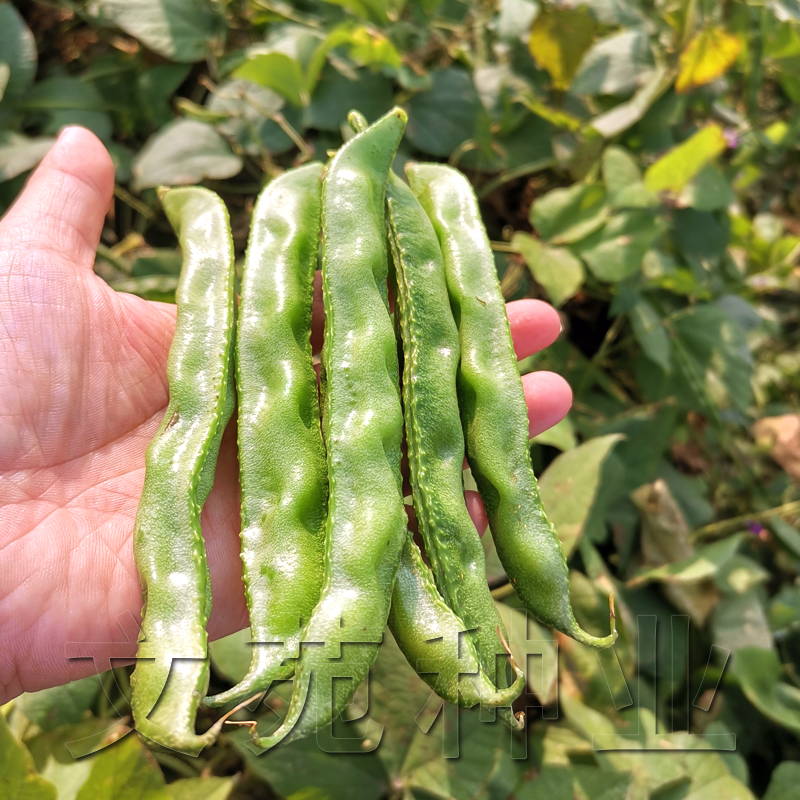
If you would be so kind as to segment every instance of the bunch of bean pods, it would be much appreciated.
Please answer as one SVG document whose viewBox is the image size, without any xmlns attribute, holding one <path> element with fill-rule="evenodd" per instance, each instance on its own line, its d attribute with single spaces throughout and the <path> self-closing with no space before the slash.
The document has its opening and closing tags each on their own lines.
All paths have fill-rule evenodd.
<svg viewBox="0 0 800 800">
<path fill-rule="evenodd" d="M 200 736 L 194 731 L 198 707 L 240 706 L 268 691 L 273 682 L 294 679 L 286 716 L 275 731 L 261 735 L 254 726 L 250 747 L 259 751 L 308 735 L 330 724 L 347 705 L 374 662 L 387 624 L 408 661 L 442 698 L 461 706 L 494 708 L 512 730 L 524 724 L 511 705 L 523 690 L 524 676 L 509 654 L 504 627 L 487 586 L 483 547 L 464 503 L 462 471 L 465 452 L 484 503 L 499 557 L 522 603 L 543 623 L 593 647 L 608 647 L 616 638 L 612 609 L 610 636 L 595 638 L 579 628 L 570 606 L 567 565 L 556 532 L 544 512 L 531 466 L 526 405 L 490 246 L 470 184 L 462 174 L 442 164 L 408 164 L 406 184 L 390 170 L 407 118 L 397 107 L 370 126 L 356 111 L 349 116 L 354 135 L 325 166 L 316 162 L 284 172 L 264 189 L 255 207 L 236 313 L 232 240 L 226 207 L 216 194 L 200 187 L 166 189 L 161 200 L 183 248 L 184 262 L 177 295 L 177 325 L 167 367 L 170 398 L 164 419 L 147 451 L 145 481 L 135 525 L 134 549 L 143 589 L 143 620 L 133 684 L 133 713 L 138 732 L 159 745 L 195 754 L 216 738 L 226 716 Z M 237 401 L 241 495 L 241 552 L 252 643 L 251 667 L 236 687 L 208 698 L 207 624 L 212 603 L 199 514 L 212 486 L 220 440 Z M 313 288 L 320 244 L 325 327 L 318 392 L 310 341 Z M 407 527 L 400 466 L 404 425 L 413 502 L 427 564 Z M 388 290 L 390 274 L 396 303 L 392 314 Z"/>
</svg>

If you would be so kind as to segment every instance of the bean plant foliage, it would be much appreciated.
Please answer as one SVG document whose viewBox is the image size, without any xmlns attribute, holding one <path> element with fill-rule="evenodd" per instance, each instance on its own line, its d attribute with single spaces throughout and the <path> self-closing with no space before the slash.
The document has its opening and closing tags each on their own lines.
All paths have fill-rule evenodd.
<svg viewBox="0 0 800 800">
<path fill-rule="evenodd" d="M 246 748 L 247 728 L 231 727 L 198 759 L 148 750 L 130 730 L 128 668 L 17 699 L 0 712 L 0 796 L 35 798 L 401 798 L 636 799 L 794 798 L 800 778 L 800 432 L 800 189 L 800 4 L 794 0 L 299 0 L 80 0 L 15 3 L 0 1 L 0 210 L 8 207 L 63 125 L 84 124 L 106 144 L 116 165 L 115 197 L 97 256 L 97 272 L 115 288 L 162 301 L 173 298 L 181 259 L 154 190 L 160 185 L 203 183 L 221 194 L 230 208 L 238 260 L 243 254 L 255 194 L 289 166 L 326 156 L 349 136 L 346 113 L 356 107 L 372 121 L 396 103 L 406 108 L 410 122 L 394 168 L 411 159 L 447 161 L 468 174 L 479 196 L 506 298 L 539 297 L 559 308 L 565 330 L 553 347 L 520 363 L 520 372 L 551 369 L 570 381 L 575 399 L 568 419 L 531 442 L 544 500 L 569 556 L 572 595 L 580 624 L 597 634 L 607 631 L 607 594 L 615 593 L 620 638 L 614 650 L 597 653 L 527 621 L 486 535 L 488 571 L 516 660 L 528 667 L 527 736 L 520 740 L 475 713 L 441 708 L 387 635 L 368 687 L 358 691 L 342 737 L 303 740 L 258 758 Z M 241 678 L 250 656 L 242 633 L 211 644 L 213 693 Z M 256 712 L 264 728 L 285 705 L 285 686 Z M 78 759 L 75 742 L 112 745 Z M 712 748 L 735 739 L 735 751 Z"/>
</svg>

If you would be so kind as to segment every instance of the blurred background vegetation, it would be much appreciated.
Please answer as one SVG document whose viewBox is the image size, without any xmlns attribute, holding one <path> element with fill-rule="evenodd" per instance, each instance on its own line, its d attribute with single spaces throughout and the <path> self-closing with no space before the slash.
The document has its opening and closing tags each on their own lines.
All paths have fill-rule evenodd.
<svg viewBox="0 0 800 800">
<path fill-rule="evenodd" d="M 243 745 L 248 732 L 234 729 L 198 759 L 147 751 L 134 734 L 89 758 L 71 757 L 128 732 L 128 668 L 17 699 L 0 712 L 0 796 L 34 798 L 443 798 L 686 800 L 796 797 L 800 776 L 800 415 L 800 267 L 800 2 L 796 0 L 473 0 L 91 0 L 41 2 L 0 2 L 0 211 L 9 206 L 63 124 L 84 124 L 103 140 L 116 162 L 115 196 L 98 252 L 97 271 L 116 289 L 171 301 L 181 260 L 155 194 L 158 185 L 202 182 L 222 194 L 230 209 L 238 257 L 242 256 L 255 194 L 280 171 L 310 158 L 323 159 L 347 137 L 346 113 L 355 106 L 372 120 L 398 102 L 408 110 L 410 124 L 395 167 L 410 159 L 445 160 L 466 172 L 479 194 L 506 297 L 540 297 L 559 307 L 565 330 L 554 347 L 519 364 L 522 372 L 549 368 L 567 377 L 576 398 L 568 419 L 531 443 L 543 494 L 570 558 L 572 591 L 581 624 L 600 633 L 607 627 L 606 595 L 615 591 L 621 635 L 614 652 L 595 653 L 526 621 L 486 535 L 490 580 L 511 633 L 513 652 L 529 671 L 527 740 L 512 741 L 507 731 L 470 713 L 441 712 L 388 636 L 373 674 L 368 715 L 364 690 L 350 713 L 361 733 L 370 719 L 385 726 L 377 751 L 346 754 L 347 740 L 300 742 L 256 759 Z M 212 645 L 212 692 L 238 680 L 248 656 L 241 633 Z M 263 726 L 281 707 L 280 690 L 262 710 Z M 615 750 L 593 751 L 591 734 L 605 734 Z M 708 746 L 733 738 L 736 752 L 713 752 Z"/>
</svg>

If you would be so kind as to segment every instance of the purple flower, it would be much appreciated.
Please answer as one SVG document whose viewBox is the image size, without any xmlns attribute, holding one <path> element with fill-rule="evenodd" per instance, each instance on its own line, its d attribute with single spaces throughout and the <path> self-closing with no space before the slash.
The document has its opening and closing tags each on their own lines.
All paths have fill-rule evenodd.
<svg viewBox="0 0 800 800">
<path fill-rule="evenodd" d="M 747 529 L 754 535 L 759 536 L 766 530 L 761 524 L 756 521 L 751 521 L 747 523 Z"/>
<path fill-rule="evenodd" d="M 725 129 L 724 134 L 727 144 L 730 149 L 735 149 L 739 147 L 740 141 L 736 130 L 732 128 L 727 128 L 729 129 Z"/>
</svg>

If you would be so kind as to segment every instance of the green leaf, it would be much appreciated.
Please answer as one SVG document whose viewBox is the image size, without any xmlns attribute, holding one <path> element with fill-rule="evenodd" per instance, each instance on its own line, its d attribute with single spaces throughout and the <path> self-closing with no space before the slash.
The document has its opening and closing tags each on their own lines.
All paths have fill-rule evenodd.
<svg viewBox="0 0 800 800">
<path fill-rule="evenodd" d="M 150 275 L 179 275 L 182 264 L 182 255 L 175 250 L 167 249 L 154 249 L 136 257 L 132 266 L 132 277 L 142 277 Z"/>
<path fill-rule="evenodd" d="M 371 20 L 379 24 L 386 24 L 388 17 L 388 13 L 393 7 L 394 3 L 390 0 L 323 0 L 331 4 L 341 6 L 361 18 Z"/>
<path fill-rule="evenodd" d="M 264 88 L 273 90 L 298 107 L 307 104 L 309 99 L 305 90 L 305 80 L 298 61 L 280 52 L 274 51 L 269 53 L 263 53 L 255 55 L 235 70 L 232 74 L 234 78 L 248 81 Z"/>
<path fill-rule="evenodd" d="M 736 654 L 744 648 L 752 648 L 770 650 L 773 646 L 773 639 L 760 597 L 759 589 L 756 588 L 742 594 L 724 594 L 712 613 L 712 627 L 714 644 Z"/>
<path fill-rule="evenodd" d="M 16 703 L 26 717 L 45 731 L 51 730 L 59 726 L 73 724 L 79 722 L 87 709 L 91 707 L 101 687 L 99 676 L 95 675 L 81 680 L 77 680 L 67 684 L 33 693 L 25 693 L 18 698 Z"/>
<path fill-rule="evenodd" d="M 795 557 L 800 558 L 800 533 L 795 528 L 779 518 L 773 518 L 768 524 L 771 529 L 782 545 L 788 549 Z"/>
<path fill-rule="evenodd" d="M 354 797 L 365 800 L 377 800 L 383 795 L 386 777 L 376 753 L 325 752 L 321 749 L 315 737 L 306 738 L 257 756 L 244 743 L 251 737 L 247 730 L 240 729 L 230 736 L 252 773 L 269 783 L 280 796 L 300 800 L 348 800 Z M 346 739 L 328 739 L 325 747 L 336 747 L 339 742 L 344 749 L 349 746 Z"/>
<path fill-rule="evenodd" d="M 602 226 L 609 214 L 604 187 L 599 185 L 578 183 L 569 188 L 552 190 L 538 199 L 531 209 L 530 217 L 531 222 L 543 238 L 555 244 L 564 244 L 577 241 L 592 233 Z"/>
<path fill-rule="evenodd" d="M 51 148 L 55 140 L 51 137 L 43 137 L 31 138 L 9 131 L 0 131 L 0 181 L 6 181 L 24 173 L 36 166 Z"/>
<path fill-rule="evenodd" d="M 105 719 L 88 717 L 76 725 L 67 725 L 58 727 L 49 732 L 37 734 L 26 742 L 38 770 L 43 777 L 55 784 L 58 790 L 58 800 L 75 800 L 78 792 L 90 775 L 96 756 L 82 757 L 86 752 L 91 753 L 113 745 L 118 739 L 131 732 L 120 718 L 115 722 Z M 74 753 L 69 749 L 68 744 L 72 747 Z"/>
<path fill-rule="evenodd" d="M 10 66 L 4 61 L 0 61 L 0 102 L 2 102 L 11 74 Z"/>
<path fill-rule="evenodd" d="M 482 148 L 464 152 L 460 165 L 474 169 L 489 171 L 497 170 L 520 170 L 527 174 L 542 171 L 553 165 L 552 144 L 552 127 L 540 117 L 531 114 L 527 116 L 521 124 L 506 135 L 499 135 L 495 138 L 491 152 L 488 156 Z"/>
<path fill-rule="evenodd" d="M 205 179 L 224 179 L 236 175 L 242 168 L 242 159 L 232 153 L 227 143 L 211 125 L 194 120 L 178 120 L 163 128 L 149 140 L 135 158 L 132 165 L 133 185 L 137 190 L 162 185 L 181 185 L 198 183 Z"/>
<path fill-rule="evenodd" d="M 763 800 L 792 800 L 796 797 L 797 789 L 800 784 L 800 762 L 794 761 L 784 761 L 776 766 L 771 776 L 769 785 L 766 792 L 763 797 Z"/>
<path fill-rule="evenodd" d="M 369 699 L 369 719 L 383 726 L 382 738 L 377 754 L 392 781 L 398 780 L 409 747 L 417 730 L 416 718 L 431 698 L 431 688 L 421 679 L 409 664 L 397 645 L 391 633 L 387 629 L 377 659 L 370 672 Z"/>
<path fill-rule="evenodd" d="M 392 82 L 384 75 L 365 69 L 356 70 L 354 74 L 356 80 L 346 77 L 329 65 L 323 71 L 307 110 L 305 122 L 308 127 L 336 133 L 339 141 L 341 128 L 347 121 L 347 115 L 355 106 L 371 123 L 391 108 L 394 100 L 394 93 Z"/>
<path fill-rule="evenodd" d="M 660 316 L 650 302 L 642 298 L 637 302 L 629 313 L 629 317 L 634 334 L 645 355 L 652 361 L 657 364 L 668 374 L 671 370 L 671 345 L 669 336 L 663 324 Z"/>
<path fill-rule="evenodd" d="M 734 193 L 729 182 L 715 165 L 710 164 L 698 173 L 696 177 L 685 186 L 678 199 L 679 206 L 691 207 L 698 211 L 713 211 L 726 208 L 735 201 Z"/>
<path fill-rule="evenodd" d="M 532 23 L 539 11 L 541 5 L 535 0 L 499 0 L 499 14 L 495 23 L 495 31 L 500 38 L 519 39 L 527 35 Z"/>
<path fill-rule="evenodd" d="M 571 91 L 576 94 L 605 95 L 627 95 L 649 79 L 653 64 L 648 35 L 641 28 L 612 35 L 596 42 L 584 56 L 580 69 L 572 84 Z"/>
<path fill-rule="evenodd" d="M 476 709 L 457 711 L 447 704 L 427 733 L 417 730 L 404 765 L 404 784 L 416 796 L 441 800 L 472 800 L 476 798 L 507 797 L 513 789 L 522 765 L 511 760 L 509 730 L 498 720 L 492 723 L 480 721 L 480 711 Z M 458 758 L 443 758 L 444 748 L 450 746 L 450 740 L 455 738 L 455 715 L 458 714 Z"/>
<path fill-rule="evenodd" d="M 223 40 L 225 33 L 225 20 L 209 0 L 138 0 L 134 3 L 124 0 L 100 0 L 100 6 L 108 18 L 130 35 L 136 38 L 153 51 L 171 60 L 181 62 L 193 62 L 205 58 L 215 41 Z"/>
<path fill-rule="evenodd" d="M 104 142 L 110 141 L 112 132 L 112 121 L 105 109 L 106 105 L 102 97 L 92 84 L 69 77 L 55 77 L 38 82 L 26 93 L 23 100 L 19 101 L 18 107 L 29 112 L 43 112 L 46 116 L 46 122 L 41 129 L 44 134 L 54 134 L 67 125 L 79 125 L 89 128 Z"/>
<path fill-rule="evenodd" d="M 235 785 L 235 779 L 209 776 L 204 778 L 192 778 L 175 781 L 166 786 L 166 791 L 170 800 L 227 800 Z"/>
<path fill-rule="evenodd" d="M 568 131 L 577 131 L 581 126 L 581 120 L 573 114 L 560 108 L 555 107 L 540 99 L 529 90 L 525 90 L 518 93 L 515 99 L 534 114 L 558 128 Z"/>
<path fill-rule="evenodd" d="M 767 212 L 763 212 L 755 215 L 753 219 L 753 233 L 755 237 L 769 244 L 775 243 L 781 237 L 784 232 L 784 226 L 780 219 L 774 214 Z"/>
<path fill-rule="evenodd" d="M 212 113 L 227 116 L 227 120 L 217 124 L 217 129 L 225 136 L 236 141 L 247 154 L 256 156 L 260 155 L 262 146 L 270 153 L 279 154 L 289 151 L 296 146 L 293 140 L 275 120 L 275 114 L 282 114 L 290 125 L 297 130 L 302 127 L 302 111 L 286 104 L 282 97 L 275 92 L 245 80 L 234 79 L 222 83 L 210 98 L 207 108 Z"/>
<path fill-rule="evenodd" d="M 311 94 L 325 65 L 329 50 L 328 42 L 330 35 L 326 38 L 324 31 L 292 23 L 285 24 L 271 23 L 264 43 L 251 45 L 247 52 L 248 56 L 273 52 L 282 53 L 298 63 L 304 76 L 306 93 Z"/>
<path fill-rule="evenodd" d="M 753 368 L 752 358 L 744 330 L 725 310 L 714 304 L 697 304 L 693 310 L 673 322 L 673 352 L 677 340 L 680 357 L 676 363 L 684 377 L 689 391 L 702 406 L 710 399 L 718 407 L 731 406 L 745 413 L 752 401 L 751 379 Z"/>
<path fill-rule="evenodd" d="M 548 517 L 557 530 L 565 555 L 571 554 L 579 540 L 595 499 L 603 463 L 612 449 L 622 438 L 618 433 L 594 438 L 574 449 L 560 455 L 552 462 L 539 480 L 540 493 Z"/>
<path fill-rule="evenodd" d="M 8 70 L 5 89 L 0 95 L 6 104 L 13 102 L 24 94 L 33 81 L 37 67 L 37 51 L 34 37 L 17 9 L 9 2 L 0 2 L 0 54 Z"/>
<path fill-rule="evenodd" d="M 77 795 L 76 800 L 170 800 L 166 791 L 164 778 L 154 758 L 136 735 L 128 735 L 112 745 L 105 748 L 94 757 L 91 773 Z"/>
<path fill-rule="evenodd" d="M 684 800 L 706 800 L 709 798 L 725 798 L 725 800 L 756 800 L 752 792 L 732 775 L 727 775 L 710 782 L 685 797 Z"/>
<path fill-rule="evenodd" d="M 235 686 L 248 672 L 252 654 L 252 645 L 248 643 L 250 630 L 246 629 L 216 640 L 209 643 L 209 653 L 213 670 L 217 674 Z"/>
<path fill-rule="evenodd" d="M 327 46 L 332 48 L 343 45 L 347 46 L 349 57 L 362 66 L 387 67 L 399 69 L 401 65 L 400 55 L 393 43 L 386 35 L 372 27 L 360 26 L 348 26 L 333 31 L 328 38 Z"/>
<path fill-rule="evenodd" d="M 114 166 L 115 182 L 119 184 L 127 183 L 130 179 L 130 170 L 133 158 L 133 152 L 123 145 L 117 142 L 112 141 L 106 146 Z"/>
<path fill-rule="evenodd" d="M 621 147 L 613 145 L 605 149 L 602 159 L 602 174 L 610 202 L 621 193 L 642 181 L 642 174 L 637 161 L 630 152 Z"/>
<path fill-rule="evenodd" d="M 653 192 L 670 191 L 677 194 L 681 192 L 687 183 L 727 148 L 727 142 L 721 128 L 714 124 L 710 124 L 664 155 L 647 170 L 644 181 L 648 190 Z"/>
<path fill-rule="evenodd" d="M 737 554 L 720 568 L 715 577 L 717 585 L 721 591 L 742 594 L 767 581 L 772 574 L 756 561 L 744 555 Z"/>
<path fill-rule="evenodd" d="M 409 119 L 406 134 L 412 145 L 424 153 L 434 156 L 448 156 L 466 140 L 474 136 L 480 108 L 480 103 L 470 73 L 455 66 L 432 71 L 433 86 L 430 91 L 418 93 L 411 97 L 407 105 Z"/>
<path fill-rule="evenodd" d="M 730 240 L 730 217 L 726 214 L 716 214 L 712 212 L 701 212 L 694 209 L 680 209 L 675 212 L 672 233 L 675 243 L 688 262 L 704 271 L 703 262 L 721 258 Z"/>
<path fill-rule="evenodd" d="M 170 101 L 175 93 L 188 76 L 191 66 L 186 64 L 160 64 L 149 68 L 140 73 L 137 79 L 138 94 L 140 98 L 142 112 L 146 119 L 156 128 L 162 127 L 171 121 L 173 117 Z"/>
<path fill-rule="evenodd" d="M 768 616 L 770 628 L 775 633 L 781 632 L 785 634 L 800 629 L 800 587 L 785 584 L 771 600 L 769 605 Z"/>
<path fill-rule="evenodd" d="M 630 152 L 620 147 L 611 145 L 604 151 L 602 159 L 602 173 L 608 196 L 608 201 L 611 206 L 617 208 L 644 208 L 658 205 L 658 198 L 644 187 L 641 171 L 636 160 Z"/>
<path fill-rule="evenodd" d="M 627 212 L 621 212 L 611 217 L 602 229 L 588 237 L 575 246 L 576 251 L 600 280 L 611 282 L 619 282 L 641 271 L 645 255 L 664 230 L 663 220 L 649 212 L 636 210 Z"/>
<path fill-rule="evenodd" d="M 671 73 L 663 66 L 659 66 L 654 69 L 650 78 L 635 94 L 629 101 L 619 104 L 594 118 L 589 125 L 599 134 L 606 139 L 612 138 L 626 131 L 642 119 L 654 103 L 670 87 L 672 80 Z"/>
<path fill-rule="evenodd" d="M 598 21 L 603 25 L 611 27 L 621 26 L 626 27 L 633 27 L 640 26 L 643 21 L 642 13 L 632 6 L 630 0 L 578 0 L 577 5 L 584 5 L 591 9 Z M 638 0 L 632 0 L 635 5 L 639 5 Z"/>
<path fill-rule="evenodd" d="M 550 74 L 555 90 L 564 90 L 568 89 L 585 53 L 592 44 L 597 26 L 594 17 L 586 7 L 568 8 L 548 5 L 542 9 L 532 26 L 529 41 L 530 52 L 539 67 L 546 70 Z"/>
<path fill-rule="evenodd" d="M 540 625 L 528 614 L 510 607 L 506 604 L 497 602 L 496 607 L 508 634 L 508 643 L 515 661 L 525 674 L 529 688 L 533 692 L 543 705 L 549 705 L 557 700 L 558 684 L 558 656 L 552 633 Z"/>
<path fill-rule="evenodd" d="M 673 293 L 681 295 L 691 295 L 698 294 L 701 290 L 695 277 L 691 271 L 684 267 L 678 267 L 674 257 L 656 249 L 651 249 L 644 256 L 642 268 L 644 278 L 655 285 Z"/>
<path fill-rule="evenodd" d="M 757 647 L 744 647 L 735 653 L 730 670 L 732 677 L 738 681 L 740 687 L 747 698 L 760 712 L 773 721 L 800 736 L 800 689 L 781 680 L 782 666 L 775 649 L 764 649 Z"/>
<path fill-rule="evenodd" d="M 542 445 L 548 445 L 556 448 L 564 452 L 574 449 L 577 445 L 574 427 L 570 417 L 566 416 L 554 426 L 533 438 L 532 441 Z"/>
<path fill-rule="evenodd" d="M 23 744 L 15 739 L 9 728 L 4 716 L 0 711 L 0 796 L 7 800 L 55 800 L 57 795 L 56 788 L 53 784 L 35 773 L 32 758 Z"/>
<path fill-rule="evenodd" d="M 699 548 L 693 556 L 676 562 L 666 564 L 641 572 L 628 582 L 629 587 L 638 587 L 653 581 L 672 583 L 696 583 L 716 576 L 735 555 L 742 541 L 742 535 L 728 537 L 718 542 Z"/>
<path fill-rule="evenodd" d="M 579 797 L 583 800 L 626 800 L 630 795 L 632 774 L 580 764 L 561 765 L 545 764 L 539 774 L 526 783 L 522 789 L 514 793 L 515 800 L 574 800 Z"/>
<path fill-rule="evenodd" d="M 558 308 L 579 290 L 584 281 L 584 271 L 581 262 L 568 249 L 551 247 L 524 233 L 515 233 L 511 243 L 523 256 L 533 277 L 546 291 L 550 300 Z"/>
</svg>

